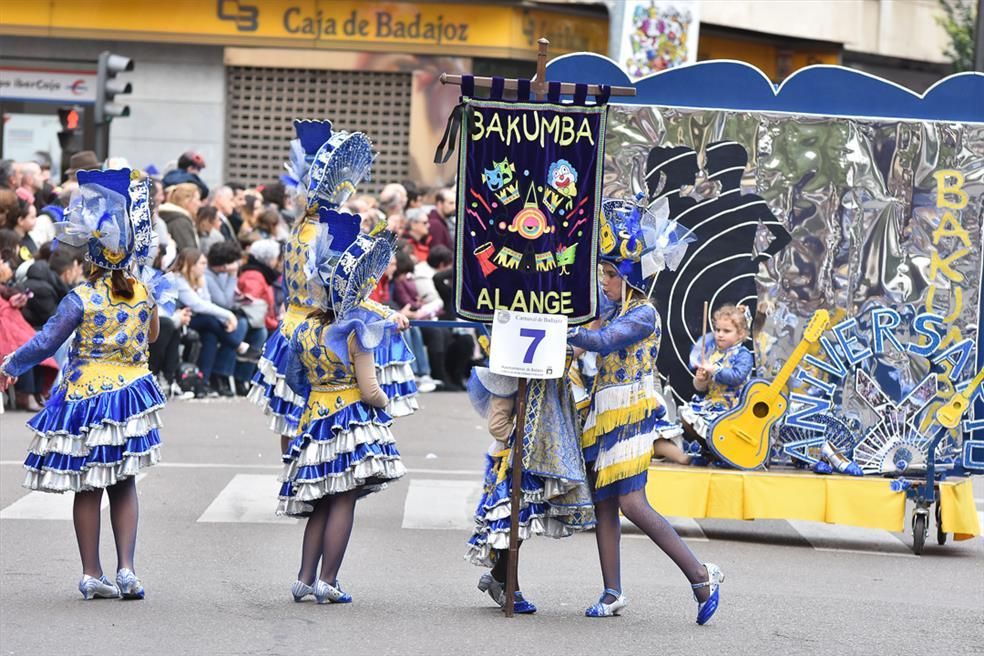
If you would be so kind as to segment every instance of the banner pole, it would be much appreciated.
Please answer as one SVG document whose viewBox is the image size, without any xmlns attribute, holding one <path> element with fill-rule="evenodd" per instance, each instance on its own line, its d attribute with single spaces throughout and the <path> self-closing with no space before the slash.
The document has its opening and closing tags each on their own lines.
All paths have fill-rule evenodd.
<svg viewBox="0 0 984 656">
<path fill-rule="evenodd" d="M 512 450 L 512 455 L 510 509 L 510 529 L 506 584 L 505 617 L 513 617 L 515 596 L 518 586 L 518 564 L 520 511 L 523 465 L 523 440 L 525 432 L 528 378 L 520 378 L 518 382 L 517 399 L 517 415 Z"/>
</svg>

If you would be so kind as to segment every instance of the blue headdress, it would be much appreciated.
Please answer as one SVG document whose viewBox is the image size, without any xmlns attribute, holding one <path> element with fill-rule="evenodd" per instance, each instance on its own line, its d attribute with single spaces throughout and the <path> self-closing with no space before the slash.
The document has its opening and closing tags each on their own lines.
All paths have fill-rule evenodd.
<svg viewBox="0 0 984 656">
<path fill-rule="evenodd" d="M 640 192 L 634 201 L 615 199 L 603 199 L 602 204 L 602 224 L 599 237 L 600 257 L 615 266 L 626 283 L 646 295 L 650 295 L 658 273 L 667 268 L 674 270 L 680 263 L 688 245 L 696 240 L 692 232 L 669 218 L 669 207 L 666 198 L 660 198 L 647 208 L 643 203 L 643 196 Z"/>
<path fill-rule="evenodd" d="M 87 247 L 86 259 L 102 268 L 111 269 L 124 269 L 128 267 L 136 246 L 134 224 L 131 220 L 130 169 L 117 169 L 105 171 L 79 171 L 77 175 L 79 187 L 74 193 L 64 216 L 64 220 L 54 224 L 58 241 L 78 247 Z"/>
<path fill-rule="evenodd" d="M 291 141 L 288 161 L 283 164 L 288 174 L 282 179 L 295 198 L 295 207 L 303 208 L 305 212 L 317 208 L 316 202 L 309 205 L 310 168 L 319 150 L 332 137 L 332 122 L 325 120 L 294 120 L 294 127 L 297 138 Z"/>
<path fill-rule="evenodd" d="M 342 205 L 355 191 L 358 184 L 369 176 L 372 163 L 375 157 L 371 142 L 364 133 L 339 131 L 332 134 L 315 155 L 310 167 L 307 206 L 309 210 L 316 203 L 322 207 L 333 209 Z"/>
<path fill-rule="evenodd" d="M 337 210 L 356 190 L 357 185 L 369 174 L 375 155 L 368 137 L 364 133 L 339 131 L 330 134 L 317 150 L 308 171 L 307 212 L 317 210 L 319 218 L 319 236 L 312 244 L 306 268 L 309 281 L 324 288 L 327 293 L 327 303 L 339 319 L 366 298 L 389 264 L 395 239 L 391 233 L 367 235 L 361 233 L 361 216 Z"/>
<path fill-rule="evenodd" d="M 150 183 L 137 172 L 129 169 L 78 171 L 77 177 L 79 185 L 64 213 L 64 220 L 54 223 L 57 241 L 86 249 L 86 259 L 100 267 L 113 270 L 129 270 L 146 285 L 151 298 L 168 310 L 176 297 L 173 287 L 162 275 L 151 266 L 157 250 L 158 242 L 150 207 Z"/>
<path fill-rule="evenodd" d="M 360 233 L 360 216 L 322 208 L 318 234 L 310 249 L 306 267 L 307 276 L 311 284 L 321 286 L 326 291 L 327 303 L 337 317 L 341 318 L 365 299 L 376 285 L 388 266 L 393 253 L 395 235 L 383 229 L 371 235 Z"/>
</svg>

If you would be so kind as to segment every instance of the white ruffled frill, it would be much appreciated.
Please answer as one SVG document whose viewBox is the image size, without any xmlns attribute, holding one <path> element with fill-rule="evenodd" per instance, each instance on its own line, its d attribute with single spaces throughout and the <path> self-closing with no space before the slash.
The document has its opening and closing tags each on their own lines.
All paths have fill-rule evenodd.
<svg viewBox="0 0 984 656">
<path fill-rule="evenodd" d="M 385 479 L 391 481 L 406 475 L 406 468 L 398 457 L 387 458 L 375 457 L 361 461 L 351 469 L 341 473 L 307 481 L 293 483 L 294 495 L 289 498 L 281 497 L 276 511 L 278 515 L 297 515 L 311 512 L 313 508 L 312 502 L 325 496 L 337 494 L 360 488 L 370 492 L 386 489 L 387 481 L 365 486 L 365 481 L 373 479 Z M 281 481 L 288 480 L 291 468 L 296 468 L 296 464 L 287 465 Z"/>
<path fill-rule="evenodd" d="M 66 472 L 45 468 L 39 471 L 28 469 L 22 486 L 32 490 L 57 493 L 82 491 L 107 488 L 131 476 L 137 475 L 140 470 L 157 464 L 160 460 L 160 445 L 155 445 L 146 452 L 138 454 L 125 454 L 123 460 L 117 463 L 105 464 L 95 463 L 78 472 Z"/>
</svg>

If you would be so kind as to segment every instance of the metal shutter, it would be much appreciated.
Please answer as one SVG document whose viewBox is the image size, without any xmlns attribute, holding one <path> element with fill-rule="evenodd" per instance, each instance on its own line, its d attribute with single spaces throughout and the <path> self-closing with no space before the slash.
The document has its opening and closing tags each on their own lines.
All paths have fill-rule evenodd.
<svg viewBox="0 0 984 656">
<path fill-rule="evenodd" d="M 412 77 L 410 73 L 346 71 L 303 69 L 266 68 L 230 66 L 227 70 L 227 126 L 226 179 L 251 184 L 269 183 L 280 177 L 293 133 L 292 121 L 296 118 L 330 119 L 336 129 L 365 132 L 372 140 L 379 154 L 373 169 L 372 180 L 362 185 L 360 191 L 376 193 L 387 183 L 405 181 L 409 174 L 409 147 Z"/>
</svg>

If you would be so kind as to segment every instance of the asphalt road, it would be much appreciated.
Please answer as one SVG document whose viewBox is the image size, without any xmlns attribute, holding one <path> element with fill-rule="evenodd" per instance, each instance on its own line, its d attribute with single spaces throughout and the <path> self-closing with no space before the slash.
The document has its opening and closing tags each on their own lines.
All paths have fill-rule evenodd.
<svg viewBox="0 0 984 656">
<path fill-rule="evenodd" d="M 136 568 L 148 591 L 144 602 L 83 601 L 75 588 L 81 571 L 66 496 L 30 494 L 21 487 L 23 454 L 29 441 L 24 412 L 0 415 L 0 651 L 4 654 L 373 654 L 475 654 L 484 652 L 554 654 L 668 653 L 673 654 L 783 654 L 984 653 L 984 541 L 979 539 L 938 547 L 933 539 L 921 558 L 910 553 L 911 536 L 785 521 L 680 521 L 678 525 L 701 560 L 717 563 L 727 573 L 721 608 L 710 625 L 697 628 L 688 584 L 671 563 L 646 537 L 627 531 L 623 544 L 623 586 L 630 605 L 619 618 L 584 619 L 583 611 L 602 591 L 593 535 L 585 533 L 563 541 L 533 539 L 521 550 L 521 588 L 540 609 L 535 615 L 506 619 L 475 586 L 481 571 L 463 560 L 470 506 L 478 490 L 487 435 L 463 394 L 424 395 L 421 413 L 399 421 L 394 430 L 410 474 L 389 489 L 360 502 L 353 537 L 340 577 L 356 602 L 346 606 L 291 602 L 288 589 L 296 576 L 303 523 L 274 518 L 279 438 L 270 433 L 260 412 L 243 401 L 172 402 L 164 411 L 164 461 L 140 480 L 141 515 Z M 103 565 L 110 574 L 115 568 L 108 512 L 103 512 Z M 984 480 L 974 484 L 979 511 L 984 511 Z"/>
</svg>

